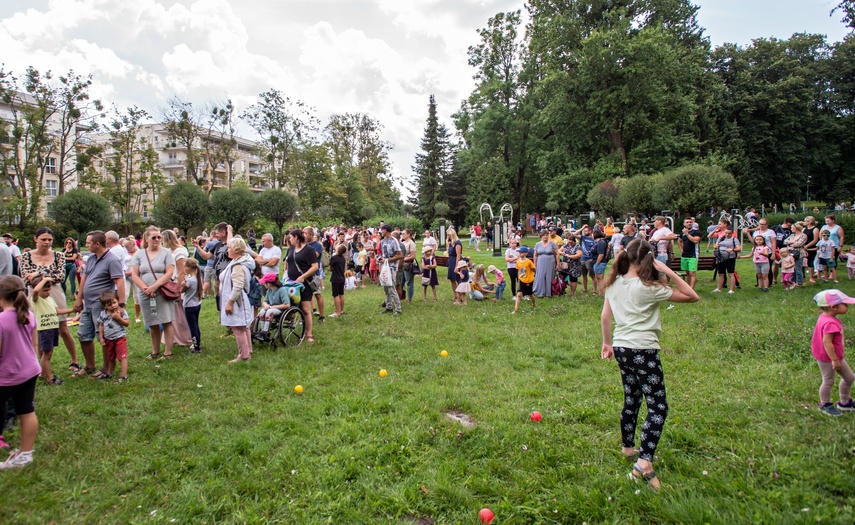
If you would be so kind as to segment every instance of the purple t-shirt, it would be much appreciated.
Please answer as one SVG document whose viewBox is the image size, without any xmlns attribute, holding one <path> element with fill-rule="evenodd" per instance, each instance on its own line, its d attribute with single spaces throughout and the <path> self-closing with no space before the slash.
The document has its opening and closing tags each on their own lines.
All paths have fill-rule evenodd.
<svg viewBox="0 0 855 525">
<path fill-rule="evenodd" d="M 29 313 L 29 323 L 25 325 L 17 324 L 17 310 L 11 309 L 0 312 L 0 387 L 14 386 L 22 384 L 41 373 L 41 368 L 33 348 L 33 335 L 36 325 L 35 318 L 32 312 Z"/>
<path fill-rule="evenodd" d="M 842 322 L 836 317 L 824 313 L 819 316 L 817 321 L 811 343 L 811 348 L 814 358 L 823 362 L 832 362 L 825 350 L 823 342 L 824 335 L 828 334 L 832 334 L 832 343 L 838 360 L 844 359 L 843 327 Z"/>
</svg>

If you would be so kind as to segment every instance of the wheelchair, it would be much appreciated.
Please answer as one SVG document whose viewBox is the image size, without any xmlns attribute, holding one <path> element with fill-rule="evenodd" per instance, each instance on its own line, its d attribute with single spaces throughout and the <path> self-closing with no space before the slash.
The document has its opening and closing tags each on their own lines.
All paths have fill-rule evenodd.
<svg viewBox="0 0 855 525">
<path fill-rule="evenodd" d="M 263 339 L 259 337 L 261 321 L 257 315 L 250 326 L 251 335 L 253 342 L 270 343 L 275 351 L 279 342 L 287 348 L 299 346 L 305 338 L 305 316 L 300 306 L 299 299 L 302 283 L 289 283 L 282 286 L 289 286 L 295 289 L 297 301 L 295 306 L 293 299 L 294 295 L 289 294 L 292 298 L 292 304 L 280 314 L 271 320 L 267 336 Z"/>
</svg>

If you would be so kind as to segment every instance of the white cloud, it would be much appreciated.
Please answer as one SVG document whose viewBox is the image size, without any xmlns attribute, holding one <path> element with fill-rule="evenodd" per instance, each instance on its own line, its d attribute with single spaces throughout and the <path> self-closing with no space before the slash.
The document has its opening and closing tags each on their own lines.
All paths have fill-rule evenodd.
<svg viewBox="0 0 855 525">
<path fill-rule="evenodd" d="M 6 68 L 21 73 L 29 64 L 41 70 L 64 71 L 71 68 L 80 74 L 94 74 L 93 94 L 121 107 L 136 104 L 153 114 L 174 93 L 197 104 L 231 96 L 240 111 L 254 102 L 258 93 L 274 88 L 317 108 L 321 120 L 334 113 L 361 112 L 369 114 L 384 126 L 383 139 L 396 145 L 391 157 L 397 175 L 406 176 L 420 140 L 426 114 L 428 95 L 435 92 L 442 114 L 450 115 L 472 87 L 471 72 L 466 63 L 465 49 L 477 40 L 476 31 L 497 8 L 497 2 L 506 4 L 522 0 L 475 1 L 417 0 L 410 2 L 335 0 L 302 1 L 222 0 L 51 0 L 45 10 L 31 9 L 0 19 L 0 48 L 4 49 Z"/>
</svg>

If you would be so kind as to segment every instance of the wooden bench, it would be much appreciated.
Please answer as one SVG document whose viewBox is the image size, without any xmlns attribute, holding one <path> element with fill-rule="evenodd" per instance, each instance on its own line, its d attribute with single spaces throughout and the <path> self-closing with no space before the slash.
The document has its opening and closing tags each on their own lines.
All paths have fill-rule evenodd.
<svg viewBox="0 0 855 525">
<path fill-rule="evenodd" d="M 714 271 L 716 267 L 715 257 L 707 256 L 698 258 L 698 271 Z M 676 272 L 681 272 L 681 258 L 673 257 L 669 263 L 669 268 Z"/>
</svg>

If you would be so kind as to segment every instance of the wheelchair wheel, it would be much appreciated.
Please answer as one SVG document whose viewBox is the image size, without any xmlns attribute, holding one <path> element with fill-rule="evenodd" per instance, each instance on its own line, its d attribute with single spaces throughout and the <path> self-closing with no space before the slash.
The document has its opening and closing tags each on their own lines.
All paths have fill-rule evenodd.
<svg viewBox="0 0 855 525">
<path fill-rule="evenodd" d="M 305 337 L 305 324 L 304 315 L 302 309 L 298 307 L 291 307 L 280 316 L 278 333 L 279 339 L 285 347 L 295 347 L 300 345 Z"/>
</svg>

